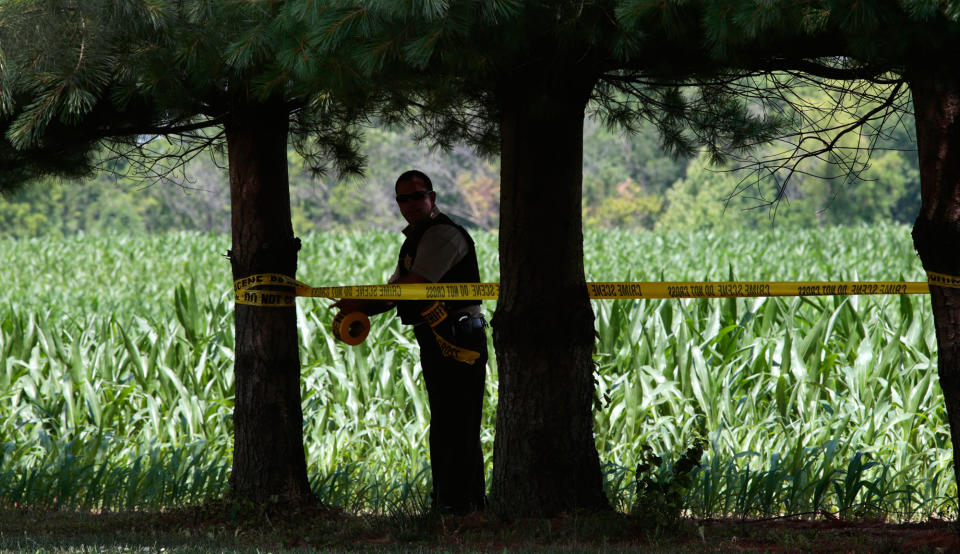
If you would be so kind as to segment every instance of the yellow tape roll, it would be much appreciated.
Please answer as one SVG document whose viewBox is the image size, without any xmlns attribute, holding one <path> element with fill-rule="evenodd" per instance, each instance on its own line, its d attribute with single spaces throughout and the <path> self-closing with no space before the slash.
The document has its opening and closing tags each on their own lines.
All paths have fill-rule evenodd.
<svg viewBox="0 0 960 554">
<path fill-rule="evenodd" d="M 369 333 L 370 327 L 370 322 L 368 316 L 362 312 L 339 312 L 333 320 L 332 327 L 333 334 L 335 338 L 351 346 L 356 346 L 363 342 Z"/>
</svg>

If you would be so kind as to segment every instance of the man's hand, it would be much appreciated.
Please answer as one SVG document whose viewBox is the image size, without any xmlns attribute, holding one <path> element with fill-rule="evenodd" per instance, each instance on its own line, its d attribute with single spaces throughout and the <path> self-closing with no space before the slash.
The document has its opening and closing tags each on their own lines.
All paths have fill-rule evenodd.
<svg viewBox="0 0 960 554">
<path fill-rule="evenodd" d="M 395 301 L 374 300 L 366 299 L 341 299 L 330 305 L 330 308 L 334 308 L 348 313 L 358 311 L 365 313 L 369 316 L 379 314 L 387 311 L 395 307 Z M 392 283 L 400 284 L 413 283 L 429 283 L 430 281 L 416 273 L 411 272 L 401 278 L 389 280 Z"/>
<path fill-rule="evenodd" d="M 330 308 L 334 308 L 349 313 L 359 311 L 366 313 L 367 304 L 373 301 L 358 299 L 341 299 L 330 305 Z"/>
<path fill-rule="evenodd" d="M 394 307 L 394 302 L 390 301 L 359 299 L 341 299 L 330 305 L 330 308 L 334 308 L 347 313 L 356 312 L 363 312 L 369 316 L 379 314 L 387 311 Z"/>
</svg>

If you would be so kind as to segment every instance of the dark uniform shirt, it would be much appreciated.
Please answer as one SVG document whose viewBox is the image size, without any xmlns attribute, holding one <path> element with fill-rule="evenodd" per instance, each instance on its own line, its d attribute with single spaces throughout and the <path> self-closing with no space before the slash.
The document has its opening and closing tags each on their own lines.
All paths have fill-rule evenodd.
<svg viewBox="0 0 960 554">
<path fill-rule="evenodd" d="M 480 282 L 478 264 L 473 241 L 465 229 L 455 223 L 442 213 L 436 212 L 430 221 L 406 227 L 403 231 L 407 238 L 401 247 L 396 271 L 389 281 L 393 282 L 411 272 L 419 274 L 430 282 L 444 283 L 463 282 Z M 420 312 L 429 302 L 423 301 L 399 301 L 396 306 L 403 324 L 417 324 L 423 322 Z M 447 310 L 453 313 L 469 313 L 473 315 L 480 315 L 480 300 L 475 300 L 446 301 Z"/>
</svg>

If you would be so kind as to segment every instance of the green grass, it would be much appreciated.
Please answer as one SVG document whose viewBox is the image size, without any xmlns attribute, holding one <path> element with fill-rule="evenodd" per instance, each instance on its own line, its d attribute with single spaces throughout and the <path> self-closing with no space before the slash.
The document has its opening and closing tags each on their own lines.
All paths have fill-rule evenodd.
<svg viewBox="0 0 960 554">
<path fill-rule="evenodd" d="M 936 351 L 929 300 L 925 295 L 785 299 L 594 301 L 598 334 L 596 436 L 611 500 L 624 512 L 635 504 L 635 470 L 645 450 L 662 456 L 662 462 L 649 470 L 648 480 L 671 484 L 675 458 L 699 439 L 707 445 L 702 468 L 674 486 L 687 513 L 699 516 L 752 516 L 827 511 L 846 517 L 881 515 L 895 520 L 956 515 L 950 436 L 936 373 Z M 159 236 L 77 236 L 56 240 L 1 240 L 0 295 L 0 504 L 116 510 L 194 504 L 224 492 L 232 448 L 232 308 L 227 236 L 179 233 Z M 428 409 L 413 335 L 392 317 L 376 317 L 368 340 L 354 349 L 335 342 L 328 331 L 333 314 L 323 299 L 299 299 L 298 306 L 307 464 L 312 486 L 325 501 L 352 511 L 415 512 L 425 505 Z M 923 274 L 905 227 L 877 226 L 796 232 L 774 231 L 717 235 L 587 232 L 585 266 L 588 280 L 921 280 Z M 381 283 L 392 271 L 401 236 L 385 232 L 305 235 L 297 278 L 312 285 Z M 490 359 L 483 438 L 489 472 L 497 395 L 496 360 Z M 480 233 L 476 237 L 483 278 L 497 279 L 496 235 Z"/>
</svg>

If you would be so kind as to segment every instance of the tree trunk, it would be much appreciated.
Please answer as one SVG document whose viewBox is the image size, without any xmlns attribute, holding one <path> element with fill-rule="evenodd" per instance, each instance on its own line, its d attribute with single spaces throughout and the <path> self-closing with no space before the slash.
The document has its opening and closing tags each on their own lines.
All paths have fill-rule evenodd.
<svg viewBox="0 0 960 554">
<path fill-rule="evenodd" d="M 921 210 L 913 229 L 914 244 L 925 270 L 960 277 L 960 256 L 956 255 L 960 242 L 960 80 L 952 70 L 935 73 L 926 71 L 909 79 L 914 100 L 922 200 Z M 955 476 L 960 484 L 960 473 L 956 464 L 960 457 L 960 289 L 935 286 L 931 286 L 931 297 L 937 341 L 939 378 L 945 401 L 950 427 L 953 447 Z"/>
<path fill-rule="evenodd" d="M 501 274 L 500 294 L 492 324 L 499 374 L 499 394 L 490 508 L 501 517 L 549 517 L 563 511 L 610 509 L 603 490 L 601 471 L 593 434 L 594 364 L 594 316 L 588 298 L 583 267 L 582 204 L 582 142 L 584 110 L 593 81 L 551 86 L 528 77 L 527 82 L 517 85 L 515 81 L 499 97 L 501 112 L 501 213 L 499 247 Z"/>
<path fill-rule="evenodd" d="M 303 445 L 298 342 L 294 308 L 235 305 L 235 401 L 234 414 L 235 446 L 230 486 L 233 497 L 259 504 L 268 502 L 301 503 L 313 499 L 307 478 Z M 287 152 L 288 114 L 280 102 L 248 105 L 235 110 L 235 114 L 225 125 L 229 157 L 232 221 L 232 248 L 230 255 L 234 280 L 259 273 L 280 273 L 294 278 L 300 244 L 292 231 L 287 170 Z"/>
</svg>

